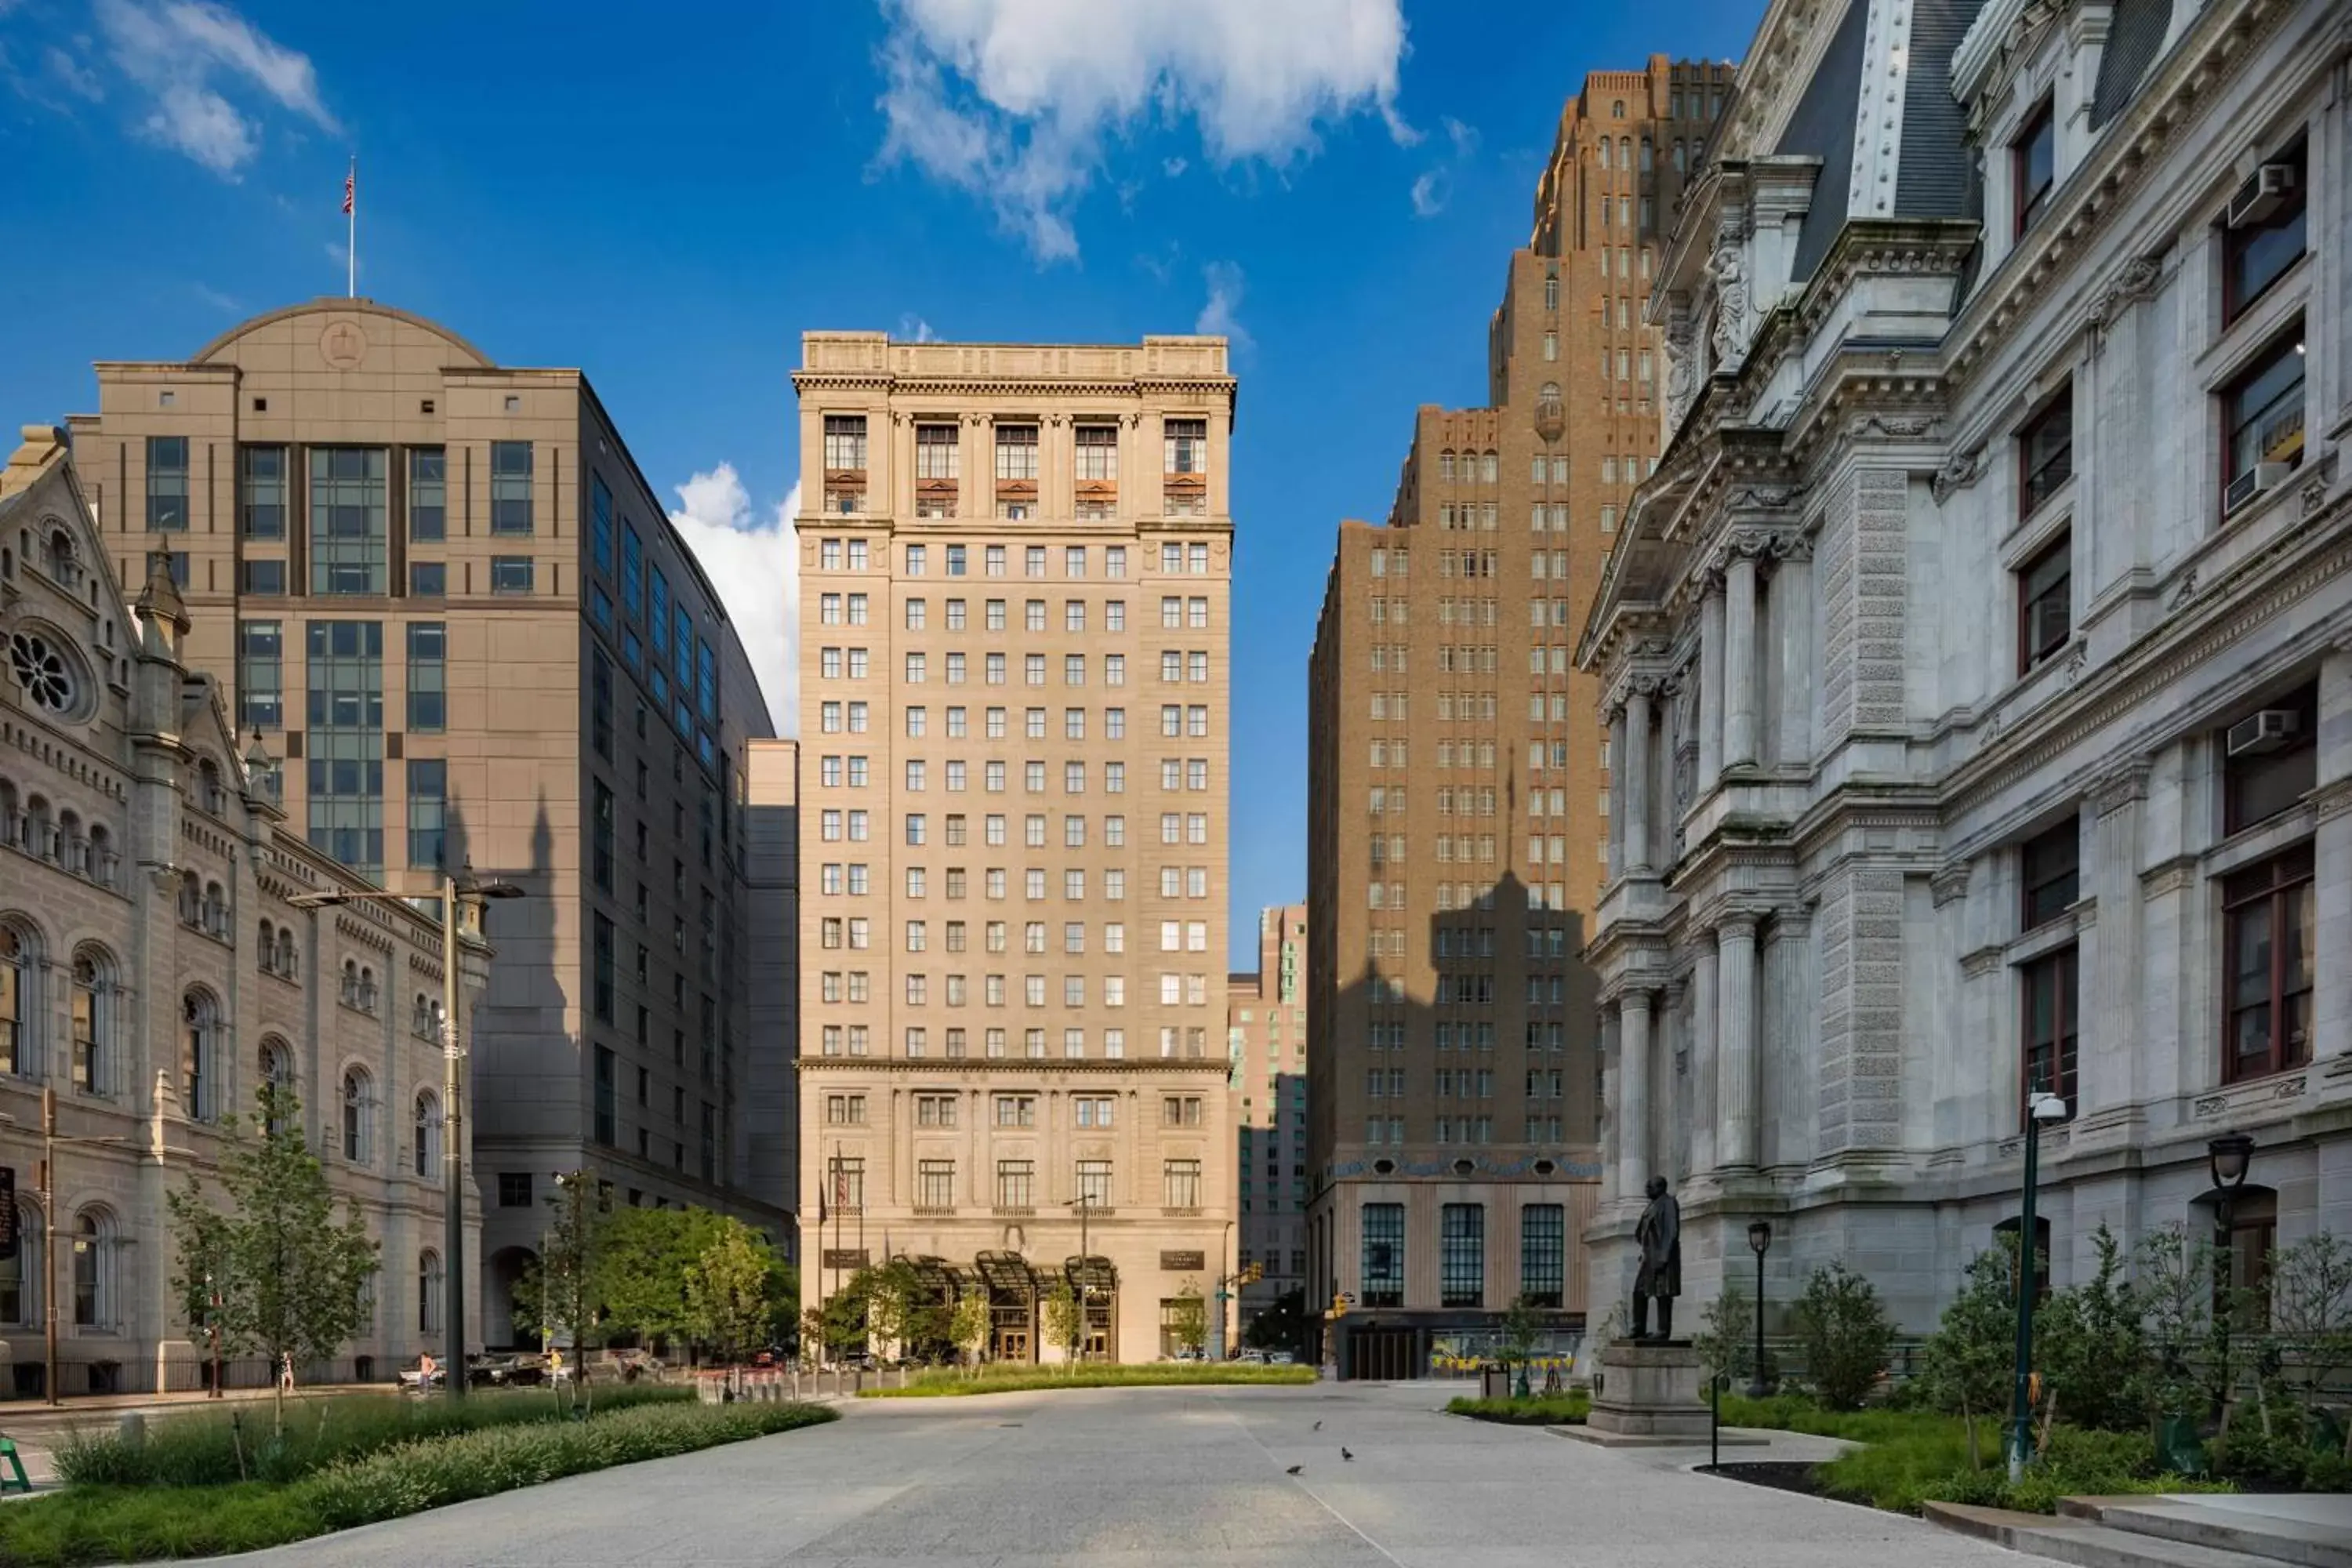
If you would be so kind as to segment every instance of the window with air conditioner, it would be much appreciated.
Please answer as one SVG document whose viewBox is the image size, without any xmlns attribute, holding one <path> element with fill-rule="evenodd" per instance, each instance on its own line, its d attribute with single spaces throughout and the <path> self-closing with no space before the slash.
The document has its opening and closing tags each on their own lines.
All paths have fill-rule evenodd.
<svg viewBox="0 0 2352 1568">
<path fill-rule="evenodd" d="M 2302 461 L 2305 447 L 2305 346 L 2302 323 L 2299 320 L 2263 351 L 2222 390 L 2223 434 L 2223 515 L 2227 517 L 2283 483 Z"/>
<path fill-rule="evenodd" d="M 2317 784 L 2316 683 L 2268 700 L 2242 715 L 2221 731 L 2225 833 L 2234 833 L 2276 816 L 2294 806 Z"/>
<path fill-rule="evenodd" d="M 2221 224 L 2223 258 L 2223 324 L 2236 321 L 2302 258 L 2306 249 L 2306 206 L 2307 146 L 2300 140 L 2274 158 L 2263 163 L 2231 199 Z"/>
</svg>

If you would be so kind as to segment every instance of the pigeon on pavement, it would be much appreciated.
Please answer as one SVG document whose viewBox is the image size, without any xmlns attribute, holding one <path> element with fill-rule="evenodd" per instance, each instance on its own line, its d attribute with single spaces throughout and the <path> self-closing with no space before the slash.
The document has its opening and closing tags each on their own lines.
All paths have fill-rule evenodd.
<svg viewBox="0 0 2352 1568">
<path fill-rule="evenodd" d="M 1319 1419 L 1313 1423 L 1313 1430 L 1320 1431 L 1324 1423 Z"/>
<path fill-rule="evenodd" d="M 1354 1455 L 1343 1446 L 1340 1450 L 1343 1461 L 1352 1461 Z"/>
<path fill-rule="evenodd" d="M 1303 1465 L 1295 1464 L 1286 1468 L 1285 1474 L 1293 1476 L 1300 1474 Z"/>
</svg>

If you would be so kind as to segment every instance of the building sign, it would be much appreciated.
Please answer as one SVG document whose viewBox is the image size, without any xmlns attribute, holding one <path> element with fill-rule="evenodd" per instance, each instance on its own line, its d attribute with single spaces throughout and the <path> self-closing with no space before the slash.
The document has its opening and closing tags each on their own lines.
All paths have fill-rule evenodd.
<svg viewBox="0 0 2352 1568">
<path fill-rule="evenodd" d="M 1198 1271 L 1205 1268 L 1205 1253 L 1198 1250 L 1177 1251 L 1164 1250 L 1160 1253 L 1160 1269 L 1165 1272 Z"/>
<path fill-rule="evenodd" d="M 830 1269 L 857 1269 L 868 1267 L 869 1253 L 864 1248 L 829 1248 L 824 1250 L 822 1267 Z"/>
</svg>

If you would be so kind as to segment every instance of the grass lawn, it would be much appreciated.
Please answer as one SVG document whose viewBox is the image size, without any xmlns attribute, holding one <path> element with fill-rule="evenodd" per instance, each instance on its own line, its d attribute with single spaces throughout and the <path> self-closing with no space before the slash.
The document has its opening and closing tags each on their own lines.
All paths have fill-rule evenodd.
<svg viewBox="0 0 2352 1568">
<path fill-rule="evenodd" d="M 984 1367 L 973 1373 L 944 1368 L 919 1372 L 906 1388 L 871 1388 L 861 1391 L 861 1398 L 950 1397 L 984 1394 L 1083 1388 L 1175 1385 L 1263 1384 L 1284 1385 L 1310 1384 L 1318 1381 L 1317 1368 L 1306 1365 L 1269 1365 L 1244 1363 L 1171 1363 L 1085 1365 L 1067 1371 L 1038 1366 Z"/>
<path fill-rule="evenodd" d="M 1591 1405 L 1588 1395 L 1577 1391 L 1558 1395 L 1496 1400 L 1461 1396 L 1450 1400 L 1445 1408 L 1448 1413 L 1503 1424 L 1539 1426 L 1565 1426 L 1584 1425 Z"/>
<path fill-rule="evenodd" d="M 601 1410 L 588 1419 L 478 1424 L 470 1429 L 401 1440 L 357 1457 L 339 1458 L 290 1480 L 213 1484 L 87 1484 L 0 1508 L 0 1562 L 11 1568 L 68 1568 L 71 1565 L 223 1554 L 257 1550 L 616 1465 L 679 1454 L 835 1419 L 827 1407 L 785 1404 L 715 1405 L 666 1400 Z"/>
</svg>

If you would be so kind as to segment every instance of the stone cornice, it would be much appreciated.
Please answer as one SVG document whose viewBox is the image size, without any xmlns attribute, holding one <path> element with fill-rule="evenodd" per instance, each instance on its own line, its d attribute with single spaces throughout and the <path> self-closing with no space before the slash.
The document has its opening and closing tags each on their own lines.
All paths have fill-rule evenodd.
<svg viewBox="0 0 2352 1568">
<path fill-rule="evenodd" d="M 2073 171 L 2054 194 L 2051 208 L 1976 291 L 1947 339 L 1947 363 L 1955 384 L 1965 383 L 2021 324 L 2053 278 L 2071 266 L 2107 227 L 2172 143 L 2202 122 L 2202 103 L 2242 71 L 2260 42 L 2295 9 L 2295 0 L 2216 0 L 2166 57 L 2158 78 L 2138 93 L 2124 119 L 2105 128 L 2085 164 Z"/>
<path fill-rule="evenodd" d="M 1112 1077 L 1123 1074 L 1164 1078 L 1213 1074 L 1222 1080 L 1231 1069 L 1224 1057 L 1188 1058 L 1138 1058 L 1109 1059 L 1000 1058 L 930 1058 L 909 1059 L 880 1057 L 817 1057 L 796 1058 L 794 1070 L 804 1073 L 824 1070 L 872 1074 L 982 1077 L 1009 1090 L 1027 1087 L 1030 1080 L 1059 1075 Z"/>
<path fill-rule="evenodd" d="M 2096 815 L 2103 817 L 2145 800 L 2153 763 L 2147 757 L 2137 757 L 2126 762 L 2097 781 L 2092 792 Z"/>
</svg>

